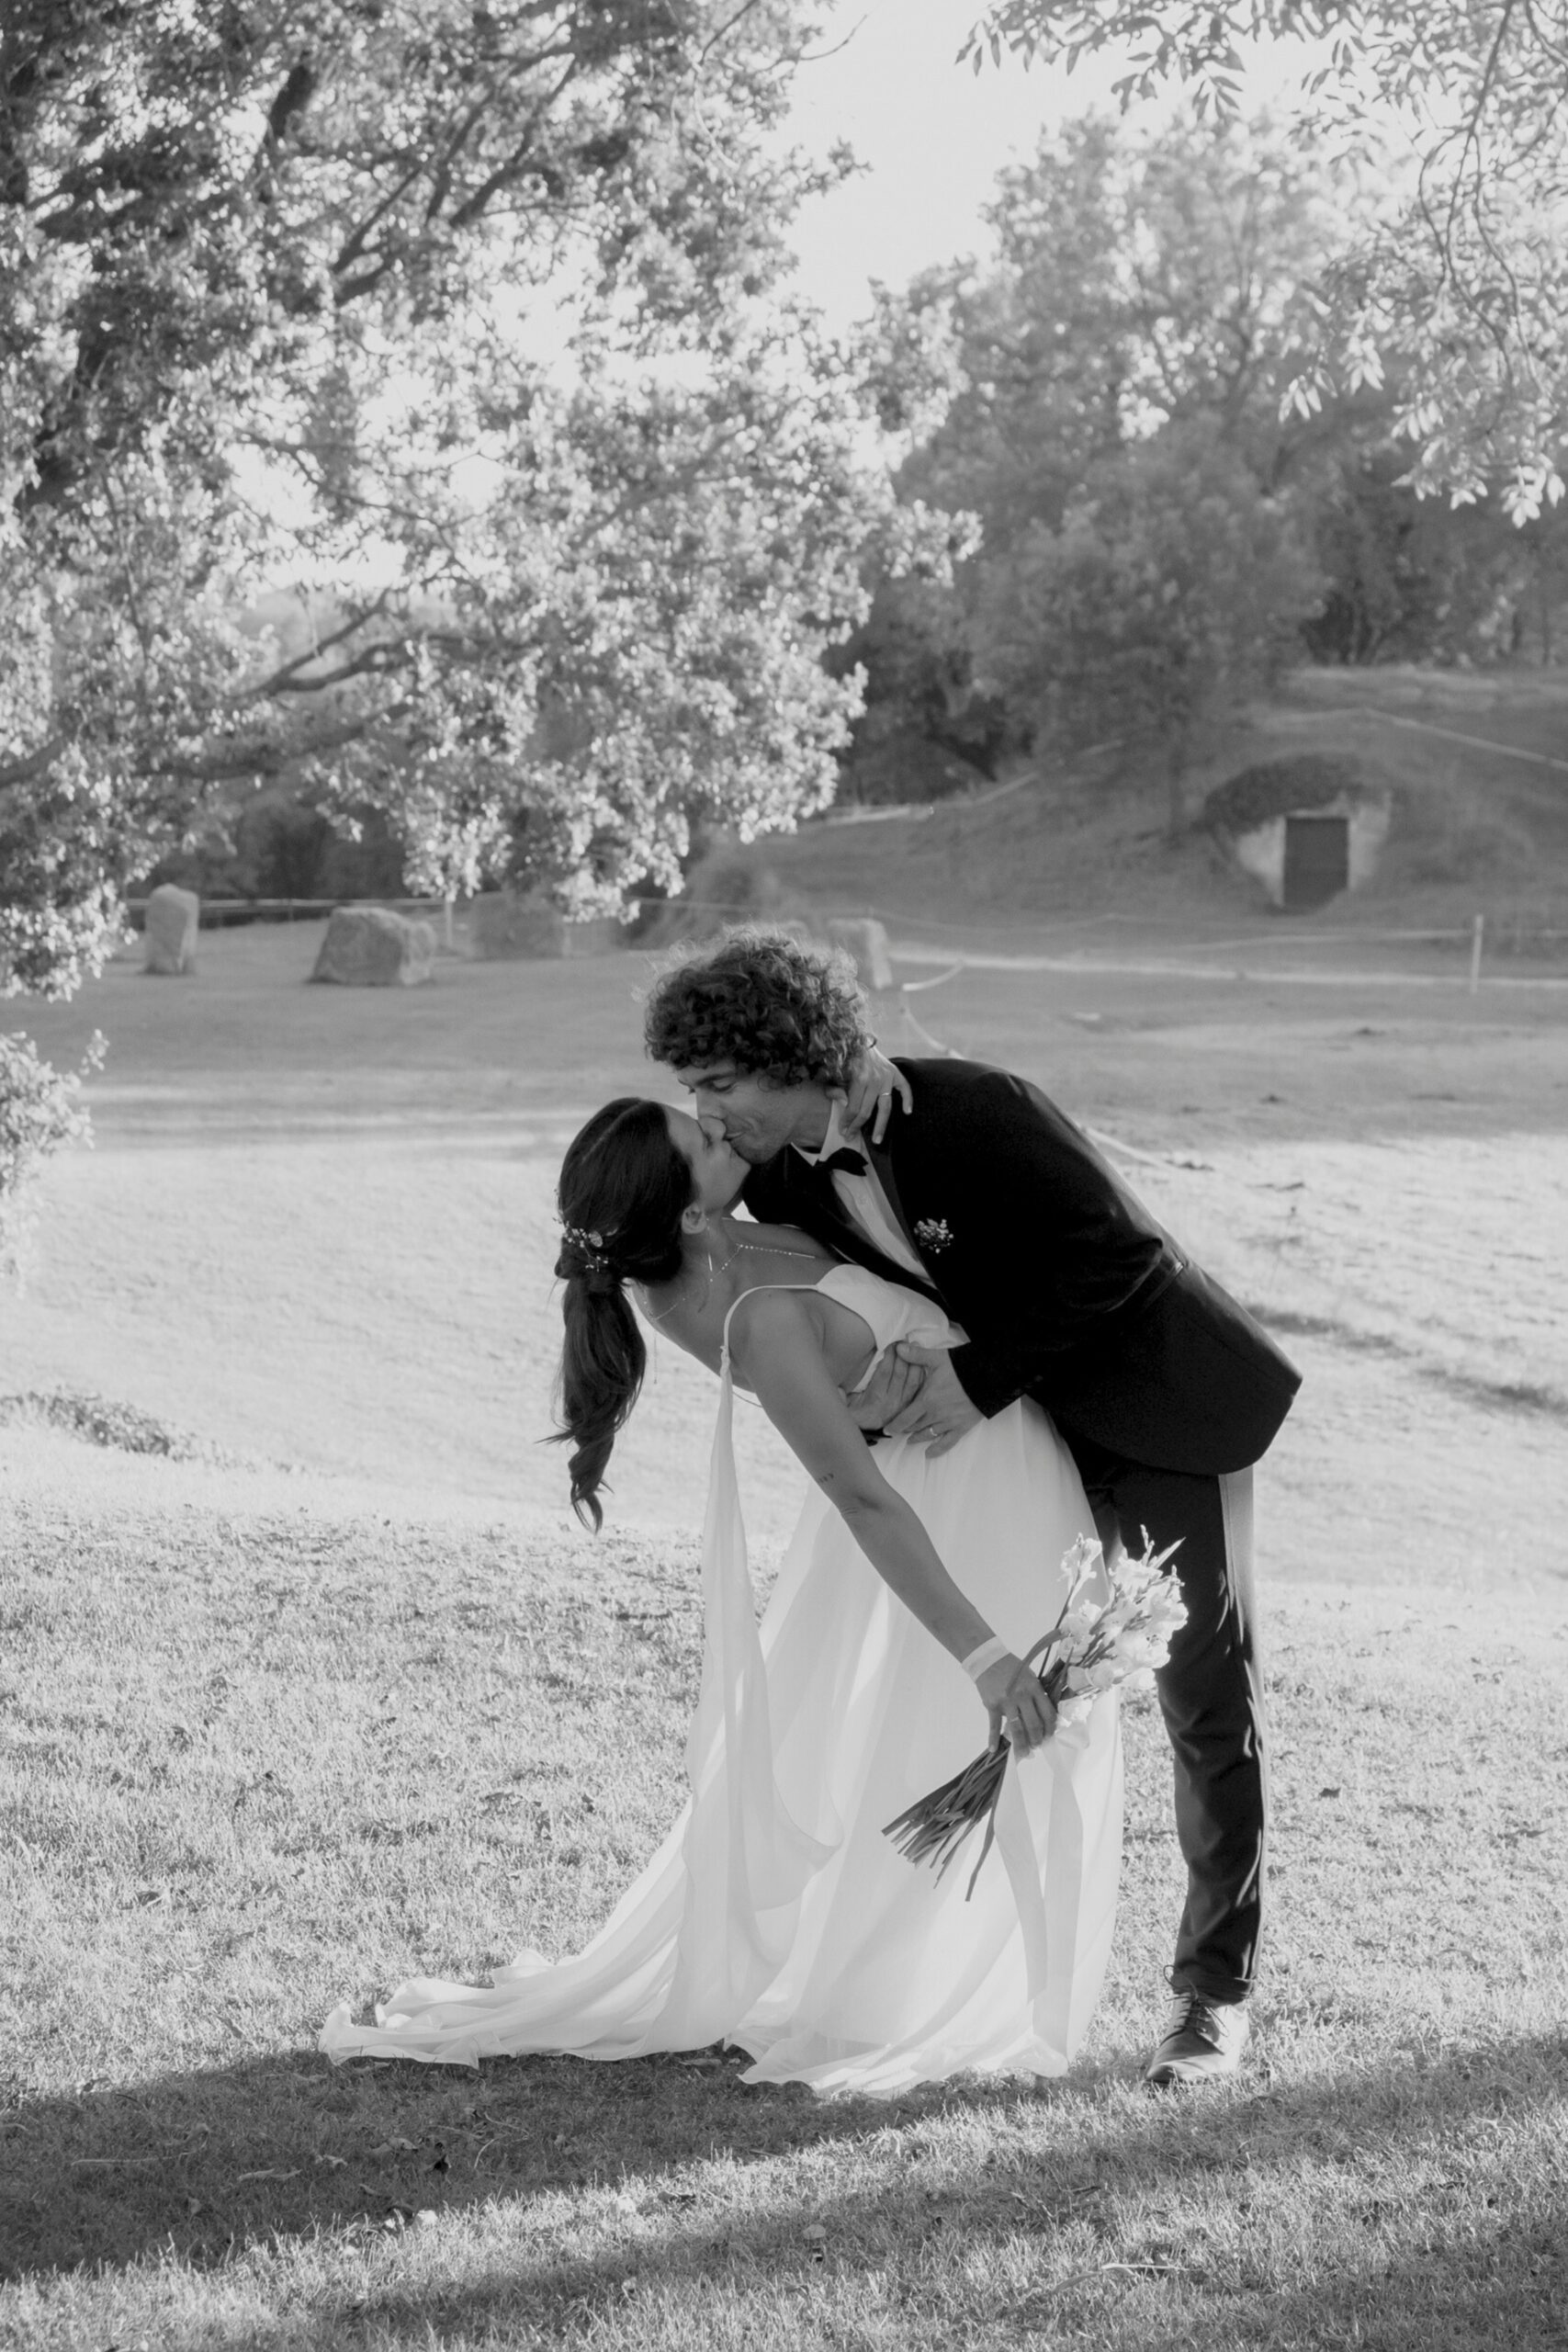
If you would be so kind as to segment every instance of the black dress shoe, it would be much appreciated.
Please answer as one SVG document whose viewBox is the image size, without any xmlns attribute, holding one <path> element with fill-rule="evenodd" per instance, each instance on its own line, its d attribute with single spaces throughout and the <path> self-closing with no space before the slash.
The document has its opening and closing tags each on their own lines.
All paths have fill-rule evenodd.
<svg viewBox="0 0 1568 2352">
<path fill-rule="evenodd" d="M 1173 1994 L 1163 2036 L 1146 2069 L 1145 2081 L 1158 2087 L 1171 2087 L 1236 2073 L 1250 2032 L 1248 2015 L 1245 2005 L 1218 2003 L 1196 1992 L 1181 1990 Z"/>
</svg>

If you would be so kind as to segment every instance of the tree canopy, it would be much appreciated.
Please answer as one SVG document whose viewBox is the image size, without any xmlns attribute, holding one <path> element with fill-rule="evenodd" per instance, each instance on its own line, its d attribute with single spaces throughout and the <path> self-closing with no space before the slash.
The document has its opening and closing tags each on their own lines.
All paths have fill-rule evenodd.
<svg viewBox="0 0 1568 2352">
<path fill-rule="evenodd" d="M 1167 755 L 1175 817 L 1184 759 L 1209 718 L 1288 661 L 1554 662 L 1568 636 L 1568 511 L 1559 505 L 1518 525 L 1495 493 L 1469 503 L 1421 496 L 1410 481 L 1400 373 L 1302 405 L 1286 398 L 1315 314 L 1315 289 L 1355 234 L 1335 155 L 1275 121 L 1183 109 L 1083 117 L 1045 131 L 1034 156 L 999 173 L 990 211 L 992 254 L 920 274 L 902 293 L 883 293 L 883 339 L 937 394 L 898 479 L 903 494 L 977 516 L 981 535 L 950 586 L 879 582 L 871 619 L 849 642 L 868 673 L 867 702 L 847 765 L 852 791 L 898 797 L 902 773 L 940 792 L 1032 737 L 1047 756 L 1111 737 L 1156 739 Z"/>
<path fill-rule="evenodd" d="M 874 697 L 856 748 L 912 727 L 951 744 L 1028 733 L 1059 750 L 1113 736 L 1154 736 L 1168 761 L 1174 816 L 1193 735 L 1225 700 L 1248 692 L 1301 643 L 1298 626 L 1319 604 L 1308 485 L 1325 471 L 1323 420 L 1280 416 L 1280 391 L 1311 274 L 1333 246 L 1336 226 L 1323 172 L 1265 126 L 1169 124 L 1152 130 L 1090 116 L 1045 135 L 1033 160 L 1003 171 L 989 211 L 996 257 L 923 274 L 902 297 L 884 296 L 889 340 L 947 352 L 948 400 L 899 476 L 904 493 L 978 516 L 982 535 L 952 593 L 883 588 L 863 646 Z"/>
<path fill-rule="evenodd" d="M 1166 424 L 1206 419 L 1243 451 L 1261 481 L 1270 483 L 1311 432 L 1299 418 L 1280 419 L 1280 395 L 1310 303 L 1309 282 L 1333 251 L 1338 232 L 1323 171 L 1267 126 L 1173 124 L 1143 134 L 1091 115 L 1048 134 L 1032 160 L 1003 170 L 987 216 L 995 234 L 995 260 L 923 273 L 901 300 L 950 345 L 952 395 L 940 420 L 905 471 L 905 482 L 943 505 L 972 508 L 982 516 L 990 550 L 1033 520 L 1056 520 L 1088 466 Z"/>
<path fill-rule="evenodd" d="M 982 577 L 976 618 L 982 673 L 1063 742 L 1145 733 L 1162 747 L 1168 767 L 1170 831 L 1179 831 L 1185 820 L 1182 782 L 1198 730 L 1226 703 L 1239 700 L 1265 681 L 1300 643 L 1296 625 L 1317 609 L 1320 583 L 1289 505 L 1268 496 L 1212 423 L 1177 426 L 1095 462 L 1072 492 L 1056 526 L 1034 522 Z"/>
<path fill-rule="evenodd" d="M 1120 89 L 1125 100 L 1150 96 L 1173 80 L 1190 85 L 1201 110 L 1234 114 L 1243 87 L 1243 43 L 1262 40 L 1303 41 L 1302 99 L 1304 128 L 1352 155 L 1377 156 L 1388 194 L 1362 210 L 1365 226 L 1321 276 L 1316 328 L 1300 345 L 1291 397 L 1308 409 L 1337 388 L 1389 379 L 1396 390 L 1396 426 L 1412 443 L 1416 484 L 1471 499 L 1495 486 L 1520 518 L 1562 497 L 1568 400 L 1568 8 L 1563 0 L 998 0 L 980 15 L 963 52 L 976 65 L 1007 52 L 1071 67 L 1083 56 L 1111 49 L 1132 58 Z"/>
<path fill-rule="evenodd" d="M 747 833 L 823 803 L 859 686 L 821 662 L 863 610 L 862 551 L 878 531 L 940 571 L 945 526 L 891 505 L 883 472 L 863 456 L 874 356 L 834 346 L 788 297 L 786 226 L 801 197 L 847 166 L 807 167 L 776 136 L 809 17 L 789 0 L 14 0 L 0 43 L 0 988 L 67 989 L 104 953 L 126 882 L 234 786 L 287 772 L 331 805 L 378 804 L 401 830 L 422 885 L 454 889 L 507 871 L 544 882 L 575 912 L 615 907 L 640 879 L 674 882 L 693 818 L 716 812 Z M 259 594 L 291 590 L 295 625 L 273 637 L 245 621 Z"/>
</svg>

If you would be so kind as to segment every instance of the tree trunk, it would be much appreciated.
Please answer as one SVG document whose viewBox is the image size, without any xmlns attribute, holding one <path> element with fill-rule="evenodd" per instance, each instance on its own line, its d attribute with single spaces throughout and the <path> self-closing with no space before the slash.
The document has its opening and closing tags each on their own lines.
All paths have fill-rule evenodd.
<svg viewBox="0 0 1568 2352">
<path fill-rule="evenodd" d="M 1168 786 L 1167 838 L 1174 842 L 1187 831 L 1187 813 L 1184 783 L 1188 763 L 1189 744 L 1185 729 L 1177 729 L 1168 740 L 1167 777 Z"/>
</svg>

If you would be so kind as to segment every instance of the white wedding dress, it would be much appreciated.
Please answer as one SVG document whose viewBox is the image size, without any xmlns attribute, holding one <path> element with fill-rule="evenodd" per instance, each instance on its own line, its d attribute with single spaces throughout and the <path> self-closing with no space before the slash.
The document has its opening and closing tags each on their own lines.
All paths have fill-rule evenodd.
<svg viewBox="0 0 1568 2352">
<path fill-rule="evenodd" d="M 754 1612 L 731 1440 L 733 1392 L 726 1348 L 704 1544 L 705 1658 L 687 1754 L 689 1796 L 669 1836 L 581 1952 L 554 1964 L 525 1951 L 485 1988 L 425 1977 L 403 1983 L 366 2027 L 337 2007 L 321 2041 L 334 2061 L 363 2053 L 468 2065 L 486 2056 L 543 2052 L 608 2060 L 727 2041 L 751 2053 L 748 2078 L 882 2095 L 966 2070 L 1064 2072 L 1098 2000 L 1111 1942 L 1120 1855 L 1122 1778 L 1115 1693 L 1006 1774 L 992 1849 L 966 1901 L 981 1833 L 974 1834 L 944 1877 L 909 1863 L 883 1834 L 884 1824 L 961 1769 L 984 1747 L 987 1722 L 970 1680 L 883 1583 L 829 1504 L 812 1489 L 760 1626 Z M 878 1467 L 918 1512 L 949 1571 L 994 1627 L 1021 1655 L 1055 1622 L 1065 1589 L 1061 1555 L 1092 1522 L 1075 1466 L 1041 1409 L 1022 1400 L 976 1428 L 935 1461 L 911 1441 L 879 1442 Z M 850 1263 L 832 1267 L 818 1285 L 863 1318 L 881 1352 L 901 1337 L 957 1338 L 928 1301 Z"/>
</svg>

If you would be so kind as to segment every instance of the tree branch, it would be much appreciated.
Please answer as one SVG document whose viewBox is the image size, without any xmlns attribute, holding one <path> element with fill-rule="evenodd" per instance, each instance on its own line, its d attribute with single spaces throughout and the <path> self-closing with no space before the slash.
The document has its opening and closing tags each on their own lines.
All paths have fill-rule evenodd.
<svg viewBox="0 0 1568 2352">
<path fill-rule="evenodd" d="M 479 217 L 496 194 L 523 173 L 536 124 L 547 108 L 556 104 L 580 74 L 578 60 L 570 57 L 555 86 L 541 98 L 525 122 L 522 140 L 514 142 L 511 155 L 488 176 L 451 214 L 448 225 L 455 230 L 464 229 Z M 544 166 L 536 164 L 535 169 L 543 172 Z"/>
<path fill-rule="evenodd" d="M 276 149 L 281 144 L 294 118 L 307 108 L 315 91 L 317 77 L 307 52 L 301 52 L 274 100 L 268 113 L 265 138 L 269 147 Z"/>
<path fill-rule="evenodd" d="M 365 611 L 352 616 L 339 628 L 316 640 L 312 646 L 278 667 L 246 694 L 245 700 L 258 699 L 281 690 L 299 672 L 346 639 L 387 608 L 392 591 L 386 588 Z M 318 683 L 330 684 L 332 678 Z"/>
<path fill-rule="evenodd" d="M 416 160 L 397 183 L 343 242 L 328 267 L 333 278 L 358 261 L 365 250 L 373 231 L 419 179 L 424 167 L 423 160 Z"/>
<path fill-rule="evenodd" d="M 1470 153 L 1478 153 L 1480 127 L 1516 6 L 1516 0 L 1503 0 L 1496 29 L 1485 63 L 1474 103 L 1471 110 L 1458 160 L 1454 168 L 1454 181 L 1444 233 L 1442 249 L 1446 265 L 1450 258 L 1452 232 L 1461 191 L 1465 164 Z"/>
<path fill-rule="evenodd" d="M 57 732 L 28 752 L 0 761 L 0 795 L 38 781 L 68 747 L 69 738 Z"/>
</svg>

